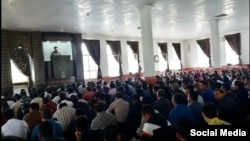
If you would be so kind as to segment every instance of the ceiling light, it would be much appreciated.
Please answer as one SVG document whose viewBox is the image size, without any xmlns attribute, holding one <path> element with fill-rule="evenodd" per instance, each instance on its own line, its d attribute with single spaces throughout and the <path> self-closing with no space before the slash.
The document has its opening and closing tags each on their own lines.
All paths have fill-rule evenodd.
<svg viewBox="0 0 250 141">
<path fill-rule="evenodd" d="M 235 9 L 233 8 L 232 8 L 225 10 L 226 15 L 227 14 L 231 14 L 234 13 Z"/>
<path fill-rule="evenodd" d="M 107 25 L 110 23 L 109 21 L 105 21 L 104 24 Z"/>
<path fill-rule="evenodd" d="M 128 25 L 132 23 L 131 21 L 125 21 L 125 25 Z"/>
</svg>

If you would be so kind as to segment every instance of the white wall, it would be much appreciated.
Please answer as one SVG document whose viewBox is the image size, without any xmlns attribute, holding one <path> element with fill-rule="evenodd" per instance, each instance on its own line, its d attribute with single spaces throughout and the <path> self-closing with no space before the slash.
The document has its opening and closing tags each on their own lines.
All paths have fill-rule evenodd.
<svg viewBox="0 0 250 141">
<path fill-rule="evenodd" d="M 127 49 L 127 41 L 138 41 L 139 45 L 140 60 L 140 64 L 142 68 L 142 72 L 144 72 L 144 66 L 143 55 L 142 48 L 143 50 L 141 38 L 120 37 L 113 37 L 98 35 L 92 35 L 82 34 L 82 38 L 85 39 L 95 39 L 100 40 L 101 52 L 101 67 L 103 76 L 108 76 L 108 64 L 108 60 L 106 52 L 106 44 L 107 46 L 106 40 L 118 40 L 121 42 L 122 58 L 122 62 L 123 74 L 129 74 L 128 66 Z M 154 50 L 153 54 L 155 55 L 159 55 L 158 50 L 158 43 L 161 42 L 167 42 L 168 46 L 168 50 L 172 49 L 172 43 L 181 43 L 181 48 L 183 45 L 183 41 L 175 40 L 157 39 L 155 39 L 153 40 Z M 159 64 L 157 63 L 155 63 L 155 71 L 159 71 Z M 169 60 L 170 62 L 172 58 L 172 54 L 170 52 L 169 56 Z M 184 53 L 182 53 L 182 58 L 184 58 Z M 182 47 L 182 52 L 184 51 Z M 183 64 L 185 67 L 185 62 Z"/>
<path fill-rule="evenodd" d="M 198 60 L 198 52 L 196 40 L 184 40 L 183 46 L 184 54 L 183 52 L 184 56 L 184 60 L 185 64 L 183 67 L 185 68 L 189 68 L 196 67 L 198 66 L 198 62 L 195 60 Z"/>
<path fill-rule="evenodd" d="M 142 68 L 142 72 L 144 72 L 144 66 L 142 48 L 143 50 L 141 38 L 119 37 L 111 37 L 99 35 L 90 35 L 82 34 L 82 38 L 85 39 L 95 39 L 100 40 L 101 52 L 101 67 L 103 75 L 104 76 L 108 76 L 108 65 L 108 60 L 106 52 L 106 44 L 107 46 L 106 40 L 118 40 L 121 42 L 122 52 L 122 62 L 123 74 L 129 74 L 128 66 L 127 49 L 127 41 L 137 41 L 139 42 L 140 64 Z M 159 43 L 167 42 L 168 48 L 168 53 L 169 51 L 168 58 L 169 62 L 173 61 L 172 60 L 172 55 L 174 55 L 170 52 L 173 50 L 172 43 L 181 43 L 181 54 L 182 58 L 183 68 L 190 68 L 199 67 L 197 60 L 198 60 L 198 48 L 196 40 L 208 38 L 211 38 L 208 36 L 206 37 L 202 37 L 194 39 L 186 40 L 177 40 L 159 39 L 155 39 L 153 40 L 154 50 L 153 54 L 155 55 L 159 55 L 158 50 L 158 43 L 161 42 Z M 240 32 L 241 34 L 242 59 L 243 64 L 249 64 L 249 28 L 245 29 L 244 29 L 227 33 L 222 33 L 220 34 L 221 56 L 221 65 L 226 65 L 225 48 L 224 39 L 224 35 L 226 35 Z M 155 63 L 155 71 L 159 71 L 159 63 Z"/>
<path fill-rule="evenodd" d="M 232 34 L 236 33 L 240 33 L 241 35 L 241 39 L 242 57 L 242 63 L 245 64 L 249 64 L 249 28 L 245 29 L 230 32 L 226 33 L 220 33 L 220 37 L 221 55 L 221 59 L 220 61 L 222 66 L 226 65 L 226 60 L 225 47 L 225 43 L 224 35 Z M 189 68 L 198 67 L 198 62 L 195 60 L 198 60 L 197 51 L 197 45 L 196 40 L 204 39 L 207 38 L 211 38 L 208 36 L 206 37 L 202 37 L 194 39 L 186 40 L 183 41 L 183 49 L 185 52 L 185 63 L 184 68 Z M 190 44 L 190 51 L 188 51 L 188 47 Z"/>
</svg>

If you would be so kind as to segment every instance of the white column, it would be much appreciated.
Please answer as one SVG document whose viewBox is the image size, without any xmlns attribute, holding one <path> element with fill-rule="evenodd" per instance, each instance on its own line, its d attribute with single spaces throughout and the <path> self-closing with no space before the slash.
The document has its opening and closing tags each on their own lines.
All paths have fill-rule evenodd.
<svg viewBox="0 0 250 141">
<path fill-rule="evenodd" d="M 212 67 L 215 68 L 220 68 L 222 67 L 221 62 L 221 49 L 220 45 L 219 30 L 219 20 L 217 19 L 211 19 L 210 22 L 210 32 L 211 30 L 210 34 L 211 36 L 210 41 L 211 55 Z"/>
<path fill-rule="evenodd" d="M 104 77 L 107 77 L 109 75 L 108 70 L 108 64 L 109 66 L 108 62 L 107 51 L 106 45 L 107 46 L 106 40 L 102 39 L 100 39 L 100 46 L 101 56 L 100 65 L 102 73 L 103 78 Z"/>
<path fill-rule="evenodd" d="M 158 45 L 158 41 L 157 40 L 153 40 L 153 43 L 154 55 L 156 55 L 160 56 L 161 55 L 158 51 L 159 46 Z M 158 65 L 161 63 L 157 62 L 154 62 L 155 69 L 155 73 L 156 72 L 161 70 L 158 68 L 163 67 L 165 66 L 162 66 Z"/>
<path fill-rule="evenodd" d="M 152 6 L 146 5 L 144 5 L 139 7 L 140 13 L 141 30 L 142 42 L 143 55 L 144 63 L 144 77 L 150 77 L 155 76 L 155 72 L 154 57 L 153 39 L 152 30 L 152 17 L 151 12 Z"/>
<path fill-rule="evenodd" d="M 128 59 L 128 53 L 127 49 L 128 45 L 126 41 L 127 40 L 121 40 L 121 46 L 122 60 L 122 67 L 123 73 L 124 75 L 129 74 L 129 70 Z"/>
<path fill-rule="evenodd" d="M 226 53 L 225 40 L 224 38 L 220 38 L 220 42 L 221 52 L 221 64 L 222 66 L 226 66 L 227 65 L 226 60 Z"/>
</svg>

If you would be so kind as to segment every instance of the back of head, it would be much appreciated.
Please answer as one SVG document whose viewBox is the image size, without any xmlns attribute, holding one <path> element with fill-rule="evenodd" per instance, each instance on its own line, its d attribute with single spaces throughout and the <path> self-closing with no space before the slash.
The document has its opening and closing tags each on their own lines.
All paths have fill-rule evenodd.
<svg viewBox="0 0 250 141">
<path fill-rule="evenodd" d="M 192 121 L 186 118 L 181 118 L 177 120 L 174 127 L 176 132 L 177 138 L 179 139 L 181 138 L 186 140 L 190 140 L 190 129 L 191 129 L 193 125 L 192 126 Z"/>
<path fill-rule="evenodd" d="M 208 82 L 204 80 L 200 82 L 202 84 L 207 87 L 208 87 Z"/>
<path fill-rule="evenodd" d="M 198 95 L 195 91 L 191 91 L 189 94 L 189 96 L 193 101 L 197 101 L 198 99 Z"/>
<path fill-rule="evenodd" d="M 105 94 L 102 92 L 101 91 L 97 92 L 94 96 L 96 99 L 100 100 L 104 100 L 105 98 Z"/>
<path fill-rule="evenodd" d="M 117 138 L 119 133 L 119 129 L 117 125 L 111 125 L 106 127 L 105 127 L 103 131 L 105 141 L 116 141 Z"/>
<path fill-rule="evenodd" d="M 59 96 L 60 98 L 60 100 L 66 100 L 66 94 L 63 92 L 61 92 Z"/>
<path fill-rule="evenodd" d="M 86 116 L 82 115 L 78 117 L 77 117 L 75 121 L 75 126 L 79 131 L 83 132 L 87 130 L 88 130 L 88 125 L 89 127 L 88 122 L 88 118 Z"/>
<path fill-rule="evenodd" d="M 97 113 L 99 113 L 105 110 L 105 104 L 103 102 L 99 101 L 100 102 L 96 102 L 94 107 L 96 108 L 94 108 Z"/>
<path fill-rule="evenodd" d="M 165 97 L 165 91 L 162 89 L 158 89 L 157 93 L 157 97 Z"/>
<path fill-rule="evenodd" d="M 239 88 L 243 87 L 243 83 L 242 82 L 237 80 L 238 81 L 235 81 L 234 85 L 239 87 Z"/>
<path fill-rule="evenodd" d="M 210 102 L 208 102 L 204 104 L 202 108 L 202 111 L 205 116 L 209 118 L 212 118 L 217 117 L 217 109 L 215 104 Z"/>
<path fill-rule="evenodd" d="M 76 109 L 75 113 L 76 117 L 79 116 L 84 115 L 85 114 L 83 109 L 81 108 L 77 108 L 79 109 Z"/>
<path fill-rule="evenodd" d="M 185 95 L 185 94 L 177 92 L 178 93 L 174 93 L 173 98 L 172 98 L 175 103 L 180 104 L 187 105 L 187 99 Z"/>
<path fill-rule="evenodd" d="M 112 82 L 111 81 L 110 86 L 111 89 L 116 87 L 114 83 Z"/>
<path fill-rule="evenodd" d="M 32 109 L 34 111 L 39 111 L 39 104 L 37 103 L 31 103 L 30 105 L 30 109 Z"/>
<path fill-rule="evenodd" d="M 39 126 L 39 134 L 43 137 L 48 137 L 53 136 L 53 126 L 51 122 L 49 121 L 46 121 L 42 122 Z"/>
<path fill-rule="evenodd" d="M 4 111 L 4 118 L 7 120 L 14 118 L 14 111 L 10 109 L 8 109 Z"/>
<path fill-rule="evenodd" d="M 156 114 L 155 113 L 154 109 L 152 105 L 144 105 L 141 110 L 143 114 L 148 114 L 152 116 Z"/>
<path fill-rule="evenodd" d="M 51 109 L 47 108 L 45 108 L 42 112 L 42 118 L 45 119 L 52 119 L 52 117 L 53 113 Z"/>
<path fill-rule="evenodd" d="M 186 89 L 190 91 L 194 91 L 194 86 L 190 85 L 187 86 L 183 89 Z"/>
<path fill-rule="evenodd" d="M 114 97 L 119 99 L 120 98 L 124 97 L 123 96 L 122 93 L 116 93 Z"/>
</svg>

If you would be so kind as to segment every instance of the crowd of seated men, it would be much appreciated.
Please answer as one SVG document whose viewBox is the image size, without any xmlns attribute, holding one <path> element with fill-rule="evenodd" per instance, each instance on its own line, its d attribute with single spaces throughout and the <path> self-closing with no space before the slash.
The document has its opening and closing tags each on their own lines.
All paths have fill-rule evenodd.
<svg viewBox="0 0 250 141">
<path fill-rule="evenodd" d="M 169 140 L 173 141 L 177 140 L 184 141 L 190 140 L 189 135 L 189 129 L 196 125 L 202 126 L 217 125 L 245 125 L 250 123 L 250 103 L 250 79 L 249 70 L 234 69 L 230 71 L 223 71 L 220 75 L 216 72 L 198 71 L 174 73 L 167 71 L 165 76 L 156 76 L 158 82 L 154 85 L 148 84 L 140 78 L 129 79 L 125 81 L 117 80 L 108 82 L 101 80 L 94 82 L 89 82 L 86 86 L 85 84 L 77 83 L 59 86 L 49 86 L 45 89 L 37 90 L 35 88 L 28 92 L 23 89 L 19 93 L 12 96 L 6 92 L 2 100 L 1 119 L 1 132 L 2 140 L 45 141 L 131 141 L 155 141 Z"/>
</svg>

